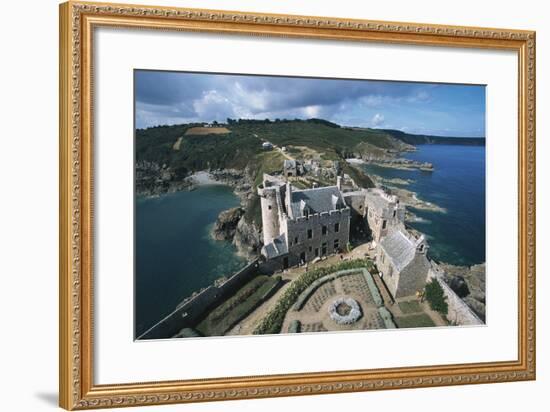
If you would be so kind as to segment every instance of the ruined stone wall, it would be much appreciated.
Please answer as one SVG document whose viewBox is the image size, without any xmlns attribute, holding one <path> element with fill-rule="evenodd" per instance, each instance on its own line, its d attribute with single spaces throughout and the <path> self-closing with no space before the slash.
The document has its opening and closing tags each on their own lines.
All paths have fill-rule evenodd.
<svg viewBox="0 0 550 412">
<path fill-rule="evenodd" d="M 349 241 L 350 219 L 350 209 L 346 208 L 339 210 L 311 215 L 307 218 L 303 217 L 287 221 L 287 232 L 289 247 L 289 265 L 293 266 L 300 263 L 300 257 L 302 253 L 305 255 L 305 261 L 308 262 L 323 254 L 323 245 L 327 244 L 325 255 L 330 255 L 345 249 Z M 326 226 L 326 234 L 322 235 L 322 226 Z M 340 229 L 336 233 L 335 226 L 338 222 Z M 335 240 L 338 240 L 338 248 L 334 248 Z M 311 230 L 311 238 L 308 237 L 308 230 Z"/>
</svg>

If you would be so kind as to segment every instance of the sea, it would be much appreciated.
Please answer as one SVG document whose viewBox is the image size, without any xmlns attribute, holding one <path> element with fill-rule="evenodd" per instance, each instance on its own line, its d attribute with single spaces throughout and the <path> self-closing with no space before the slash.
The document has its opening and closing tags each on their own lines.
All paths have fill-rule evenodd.
<svg viewBox="0 0 550 412">
<path fill-rule="evenodd" d="M 136 199 L 135 228 L 136 233 L 135 246 L 135 331 L 138 336 L 176 308 L 178 303 L 196 291 L 208 286 L 217 278 L 230 275 L 246 265 L 246 260 L 238 255 L 235 247 L 230 242 L 211 239 L 210 232 L 220 212 L 239 205 L 239 200 L 230 187 L 222 185 L 199 185 L 195 190 L 166 194 L 159 197 L 141 197 Z"/>
<path fill-rule="evenodd" d="M 416 170 L 402 170 L 372 165 L 363 165 L 366 172 L 388 179 L 402 179 L 411 182 L 406 185 L 394 185 L 417 193 L 417 197 L 440 206 L 447 211 L 444 213 L 411 209 L 414 214 L 420 218 L 418 222 L 412 222 L 408 224 L 427 236 L 430 245 L 429 256 L 438 261 L 458 265 L 471 265 L 485 262 L 486 217 L 485 180 L 485 146 L 437 145 L 417 145 L 417 151 L 403 154 L 403 157 L 413 160 L 433 163 L 435 171 L 431 172 Z"/>
</svg>

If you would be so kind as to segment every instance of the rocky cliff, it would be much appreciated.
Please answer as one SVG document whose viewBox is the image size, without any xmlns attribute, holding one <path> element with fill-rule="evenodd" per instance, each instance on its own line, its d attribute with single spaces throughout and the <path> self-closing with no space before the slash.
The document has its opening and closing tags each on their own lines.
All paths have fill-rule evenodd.
<svg viewBox="0 0 550 412">
<path fill-rule="evenodd" d="M 235 207 L 221 212 L 218 217 L 214 225 L 212 232 L 212 236 L 217 240 L 233 240 L 239 223 L 244 213 L 244 209 L 240 207 Z"/>
<path fill-rule="evenodd" d="M 242 216 L 237 226 L 233 242 L 241 254 L 249 259 L 255 258 L 260 255 L 262 244 L 263 246 L 261 230 L 254 222 L 248 222 L 246 218 Z"/>
</svg>

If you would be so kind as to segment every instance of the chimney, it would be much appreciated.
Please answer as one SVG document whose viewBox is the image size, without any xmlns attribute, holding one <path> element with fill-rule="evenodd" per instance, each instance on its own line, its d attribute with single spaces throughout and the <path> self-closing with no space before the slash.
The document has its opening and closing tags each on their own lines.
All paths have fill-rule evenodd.
<svg viewBox="0 0 550 412">
<path fill-rule="evenodd" d="M 341 176 L 337 176 L 337 183 L 336 183 L 338 190 L 342 191 L 342 178 Z"/>
</svg>

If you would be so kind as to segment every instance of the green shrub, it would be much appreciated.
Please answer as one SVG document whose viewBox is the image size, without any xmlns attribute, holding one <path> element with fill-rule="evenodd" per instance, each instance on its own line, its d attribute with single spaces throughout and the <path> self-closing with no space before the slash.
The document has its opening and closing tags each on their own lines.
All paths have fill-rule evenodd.
<svg viewBox="0 0 550 412">
<path fill-rule="evenodd" d="M 426 284 L 425 289 L 425 296 L 430 305 L 432 309 L 446 316 L 448 312 L 448 304 L 446 301 L 446 297 L 442 288 L 438 280 L 434 278 L 430 282 Z"/>
</svg>

